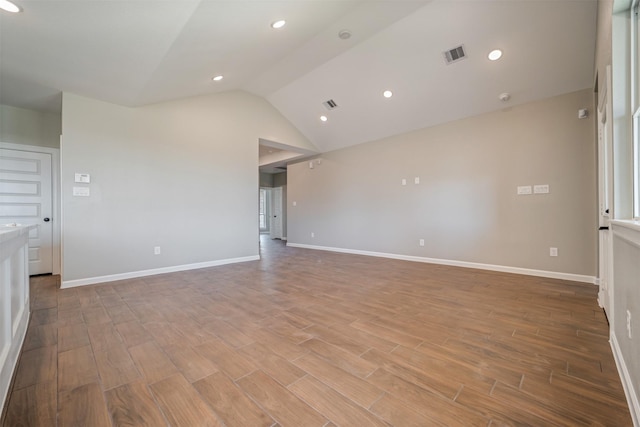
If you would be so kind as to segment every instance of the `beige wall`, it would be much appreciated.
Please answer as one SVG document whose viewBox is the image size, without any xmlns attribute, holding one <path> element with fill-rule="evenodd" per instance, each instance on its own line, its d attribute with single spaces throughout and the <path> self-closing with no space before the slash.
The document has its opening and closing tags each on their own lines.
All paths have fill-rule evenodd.
<svg viewBox="0 0 640 427">
<path fill-rule="evenodd" d="M 4 105 L 0 105 L 0 142 L 47 147 L 52 148 L 59 148 L 60 144 L 61 126 L 61 118 L 60 114 L 36 111 Z"/>
<path fill-rule="evenodd" d="M 273 174 L 273 186 L 276 187 L 282 187 L 287 185 L 287 174 L 286 172 L 282 172 L 277 174 Z"/>
<path fill-rule="evenodd" d="M 243 92 L 228 92 L 222 94 L 184 99 L 138 108 L 128 108 L 67 94 L 63 95 L 63 140 L 61 150 L 62 165 L 61 180 L 63 212 L 63 281 L 68 282 L 140 271 L 254 256 L 258 255 L 258 137 L 308 149 L 315 149 L 291 124 L 263 99 Z M 75 172 L 91 174 L 90 197 L 73 197 L 72 192 Z M 161 246 L 161 255 L 154 255 L 154 246 Z"/>
<path fill-rule="evenodd" d="M 593 114 L 587 119 L 579 120 L 576 113 L 582 108 L 593 110 L 593 92 L 589 89 L 569 94 L 324 154 L 312 170 L 306 162 L 288 166 L 288 239 L 292 243 L 498 265 L 592 276 L 596 275 L 596 184 L 594 127 Z M 551 193 L 544 195 L 516 196 L 516 186 L 549 183 Z M 549 247 L 558 247 L 559 257 L 549 257 Z M 425 239 L 425 247 L 418 246 L 419 239 Z M 414 184 L 414 177 L 420 177 L 420 184 Z M 400 185 L 402 178 L 407 180 L 407 186 Z"/>
<path fill-rule="evenodd" d="M 259 183 L 260 187 L 273 187 L 273 175 L 268 173 L 260 172 L 259 175 Z"/>
</svg>

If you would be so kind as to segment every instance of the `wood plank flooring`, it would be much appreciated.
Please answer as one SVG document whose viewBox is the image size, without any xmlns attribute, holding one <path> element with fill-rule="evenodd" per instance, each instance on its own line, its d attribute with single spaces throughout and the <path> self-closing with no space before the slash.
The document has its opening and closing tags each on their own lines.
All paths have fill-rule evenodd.
<svg viewBox="0 0 640 427">
<path fill-rule="evenodd" d="M 631 419 L 609 345 L 607 320 L 596 302 L 597 287 L 573 282 L 285 247 L 284 242 L 262 239 L 261 261 L 169 274 L 60 291 L 58 276 L 32 277 L 32 316 L 10 397 L 3 415 L 2 426 L 266 426 L 420 426 L 585 425 L 632 426 Z"/>
</svg>

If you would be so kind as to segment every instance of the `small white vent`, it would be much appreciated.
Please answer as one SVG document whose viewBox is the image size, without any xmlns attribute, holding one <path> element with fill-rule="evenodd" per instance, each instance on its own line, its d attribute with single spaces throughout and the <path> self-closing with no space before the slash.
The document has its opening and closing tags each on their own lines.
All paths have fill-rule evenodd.
<svg viewBox="0 0 640 427">
<path fill-rule="evenodd" d="M 464 48 L 464 44 L 457 47 L 443 52 L 445 58 L 446 64 L 451 64 L 457 62 L 466 58 L 466 53 Z"/>
<path fill-rule="evenodd" d="M 332 99 L 325 101 L 323 104 L 328 110 L 332 110 L 338 107 L 337 103 Z"/>
</svg>

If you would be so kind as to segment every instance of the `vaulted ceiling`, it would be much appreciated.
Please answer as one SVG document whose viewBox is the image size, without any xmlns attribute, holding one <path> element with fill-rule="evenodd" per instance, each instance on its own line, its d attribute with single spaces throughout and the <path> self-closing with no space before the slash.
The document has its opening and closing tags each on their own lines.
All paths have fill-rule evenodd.
<svg viewBox="0 0 640 427">
<path fill-rule="evenodd" d="M 319 151 L 327 151 L 593 86 L 597 0 L 232 0 L 14 0 L 23 11 L 14 15 L 0 10 L 0 104 L 40 110 L 60 111 L 60 93 L 66 91 L 126 106 L 139 106 L 166 100 L 239 89 L 264 97 L 312 141 Z M 463 44 L 468 58 L 449 65 L 445 63 L 443 52 Z M 505 53 L 499 61 L 488 61 L 487 52 L 497 48 Z M 333 99 L 339 107 L 328 111 L 322 102 Z M 270 23 L 285 18 L 286 26 L 273 30 Z M 512 96 L 506 104 L 498 98 L 505 91 Z M 339 38 L 342 30 L 348 30 L 351 38 Z M 393 92 L 391 99 L 381 96 L 386 89 Z M 225 76 L 219 83 L 211 80 L 216 74 Z"/>
</svg>

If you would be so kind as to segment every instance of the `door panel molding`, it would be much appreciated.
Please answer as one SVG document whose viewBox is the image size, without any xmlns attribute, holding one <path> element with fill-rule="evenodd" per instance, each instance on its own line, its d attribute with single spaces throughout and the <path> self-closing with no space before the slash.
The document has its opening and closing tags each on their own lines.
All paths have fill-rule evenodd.
<svg viewBox="0 0 640 427">
<path fill-rule="evenodd" d="M 36 153 L 51 154 L 52 204 L 52 215 L 51 219 L 52 227 L 52 260 L 53 274 L 61 274 L 61 250 L 62 234 L 61 230 L 62 220 L 62 216 L 60 199 L 61 195 L 60 188 L 60 149 L 47 147 L 18 144 L 0 141 L 0 149 L 6 149 Z"/>
</svg>

